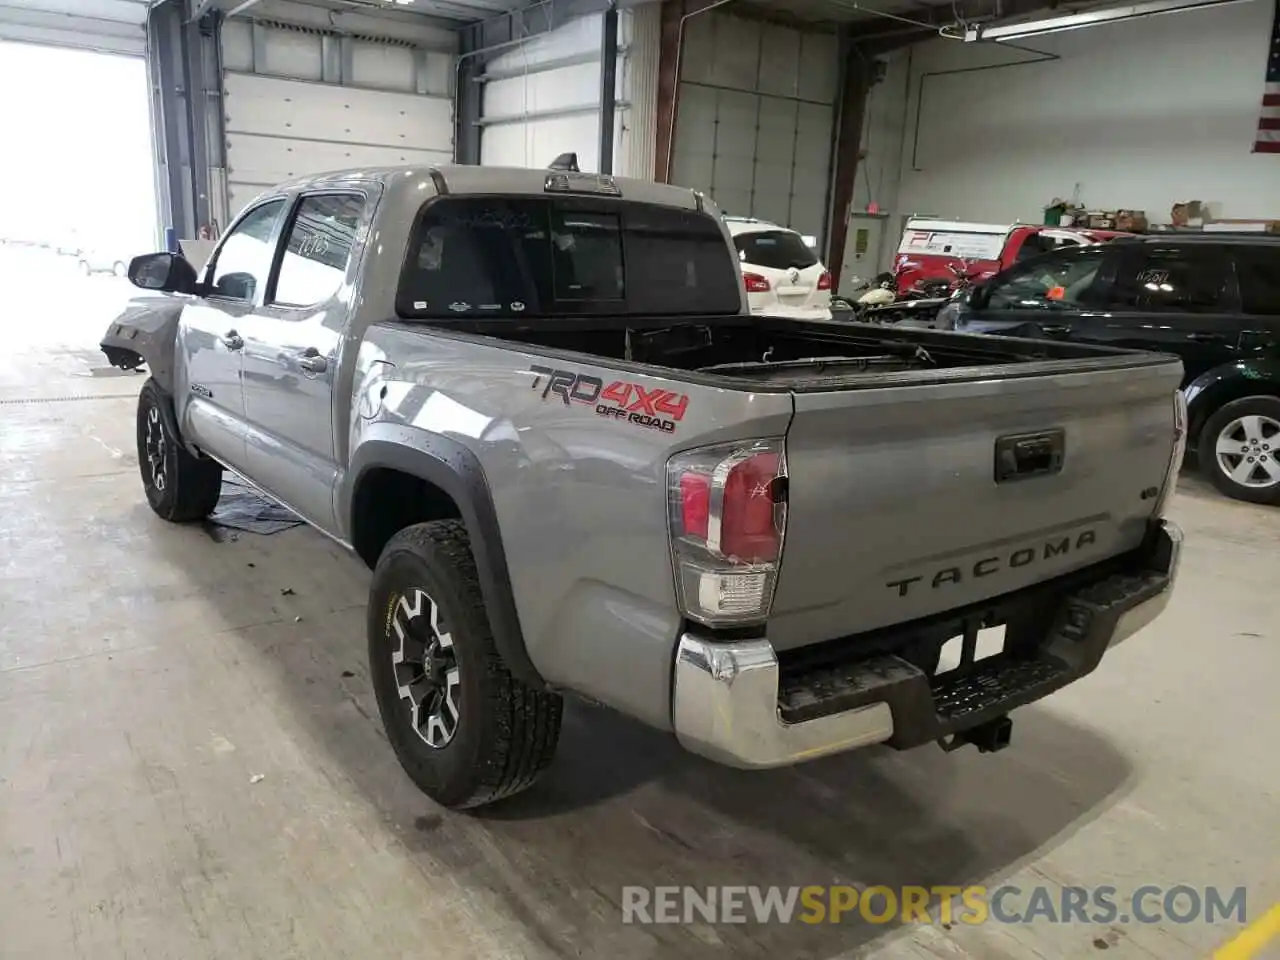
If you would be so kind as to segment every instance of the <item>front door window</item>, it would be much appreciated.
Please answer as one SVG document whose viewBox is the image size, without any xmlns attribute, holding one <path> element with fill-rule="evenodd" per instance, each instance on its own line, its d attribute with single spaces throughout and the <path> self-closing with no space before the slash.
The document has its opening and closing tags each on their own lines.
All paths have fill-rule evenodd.
<svg viewBox="0 0 1280 960">
<path fill-rule="evenodd" d="M 1017 266 L 991 283 L 984 308 L 994 310 L 1023 310 L 1086 309 L 1096 304 L 1104 258 L 1103 250 L 1088 250 L 1077 253 L 1040 257 Z"/>
</svg>

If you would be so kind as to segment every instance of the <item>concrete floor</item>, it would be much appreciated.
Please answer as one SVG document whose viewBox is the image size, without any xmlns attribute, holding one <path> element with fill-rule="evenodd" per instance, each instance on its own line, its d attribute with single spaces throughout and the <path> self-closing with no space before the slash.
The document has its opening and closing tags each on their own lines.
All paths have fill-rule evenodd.
<svg viewBox="0 0 1280 960">
<path fill-rule="evenodd" d="M 1170 610 L 1155 626 L 1111 654 L 1095 676 L 1015 715 L 1014 747 L 996 756 L 872 750 L 763 775 L 728 771 L 681 753 L 670 739 L 597 709 L 570 707 L 557 761 L 537 791 L 477 817 L 439 811 L 403 777 L 380 730 L 364 661 L 363 608 L 368 572 L 309 529 L 217 542 L 200 528 L 164 525 L 145 506 L 136 472 L 132 403 L 142 377 L 105 372 L 94 344 L 127 287 L 111 278 L 78 280 L 64 266 L 9 252 L 0 379 L 0 910 L 0 958 L 202 958 L 579 957 L 1046 957 L 1203 958 L 1236 930 L 1206 925 L 867 926 L 622 926 L 618 907 L 623 884 L 1019 884 L 1248 886 L 1251 916 L 1280 899 L 1280 768 L 1274 747 L 1280 730 L 1279 513 L 1228 501 L 1188 478 L 1172 511 L 1189 536 L 1182 583 Z"/>
</svg>

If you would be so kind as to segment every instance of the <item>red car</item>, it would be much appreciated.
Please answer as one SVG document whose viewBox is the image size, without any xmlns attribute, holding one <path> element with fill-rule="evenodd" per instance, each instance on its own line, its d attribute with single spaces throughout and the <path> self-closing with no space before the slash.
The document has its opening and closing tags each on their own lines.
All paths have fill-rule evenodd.
<svg viewBox="0 0 1280 960">
<path fill-rule="evenodd" d="M 913 219 L 907 222 L 894 265 L 897 290 L 906 292 L 924 281 L 941 279 L 952 282 L 960 272 L 979 282 L 1012 265 L 1033 256 L 1070 246 L 1083 246 L 1131 235 L 1123 232 L 1026 224 L 1003 225 L 956 221 Z"/>
</svg>

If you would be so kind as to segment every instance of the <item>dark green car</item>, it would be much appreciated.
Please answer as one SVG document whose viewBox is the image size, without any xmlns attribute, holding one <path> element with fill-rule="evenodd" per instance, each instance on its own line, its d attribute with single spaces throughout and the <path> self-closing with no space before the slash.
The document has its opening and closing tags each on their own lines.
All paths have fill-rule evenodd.
<svg viewBox="0 0 1280 960">
<path fill-rule="evenodd" d="M 1260 504 L 1280 504 L 1280 292 L 1280 236 L 1262 234 L 1185 233 L 1140 237 L 1094 246 L 1063 249 L 1017 264 L 943 307 L 935 325 L 964 332 L 1069 340 L 1161 351 L 1181 356 L 1185 372 L 1183 386 L 1189 409 L 1189 447 L 1196 450 L 1201 469 L 1220 491 L 1234 498 Z"/>
</svg>

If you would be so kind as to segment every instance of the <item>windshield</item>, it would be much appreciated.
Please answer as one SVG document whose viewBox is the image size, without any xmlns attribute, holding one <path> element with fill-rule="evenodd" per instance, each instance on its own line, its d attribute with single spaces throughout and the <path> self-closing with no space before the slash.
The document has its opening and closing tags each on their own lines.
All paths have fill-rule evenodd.
<svg viewBox="0 0 1280 960">
<path fill-rule="evenodd" d="M 741 312 L 740 280 L 717 221 L 697 212 L 604 199 L 473 197 L 444 197 L 426 204 L 413 232 L 397 299 L 398 314 L 414 319 L 530 318 L 581 314 L 640 315 L 706 315 Z"/>
<path fill-rule="evenodd" d="M 800 235 L 787 230 L 741 233 L 733 237 L 741 262 L 773 269 L 805 269 L 819 262 L 814 253 L 804 242 Z"/>
</svg>

